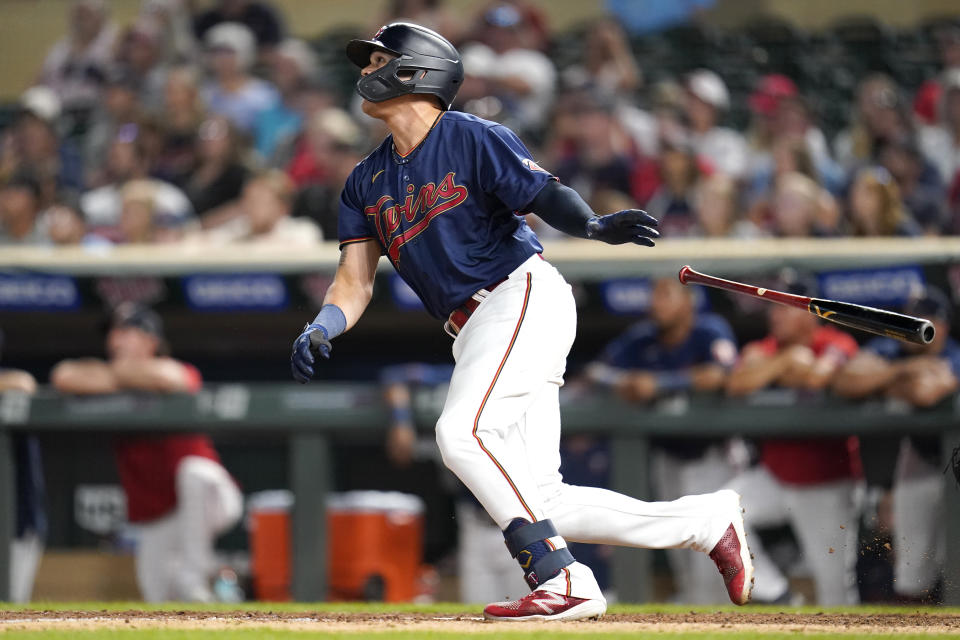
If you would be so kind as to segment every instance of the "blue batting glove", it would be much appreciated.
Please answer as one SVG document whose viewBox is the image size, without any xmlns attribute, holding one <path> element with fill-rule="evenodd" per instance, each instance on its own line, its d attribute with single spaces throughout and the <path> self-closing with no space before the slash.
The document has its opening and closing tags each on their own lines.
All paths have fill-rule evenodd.
<svg viewBox="0 0 960 640">
<path fill-rule="evenodd" d="M 319 355 L 325 359 L 329 359 L 332 346 L 325 327 L 317 324 L 310 324 L 305 326 L 303 331 L 294 342 L 291 358 L 291 368 L 294 379 L 303 384 L 309 382 L 314 374 L 315 355 Z"/>
<path fill-rule="evenodd" d="M 628 209 L 607 215 L 594 217 L 588 220 L 586 224 L 587 237 L 611 244 L 621 244 L 630 242 L 651 247 L 655 244 L 654 239 L 659 238 L 660 234 L 655 228 L 658 224 L 657 220 L 642 210 L 636 209 Z"/>
</svg>

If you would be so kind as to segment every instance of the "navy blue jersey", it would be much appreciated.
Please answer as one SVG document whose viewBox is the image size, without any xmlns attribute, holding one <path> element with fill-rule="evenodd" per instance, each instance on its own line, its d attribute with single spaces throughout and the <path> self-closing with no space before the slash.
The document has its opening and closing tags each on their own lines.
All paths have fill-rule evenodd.
<svg viewBox="0 0 960 640">
<path fill-rule="evenodd" d="M 701 364 L 716 363 L 729 368 L 734 364 L 736 357 L 736 343 L 730 326 L 723 318 L 714 314 L 701 314 L 696 318 L 692 329 L 686 340 L 676 345 L 668 346 L 658 342 L 659 330 L 653 322 L 647 321 L 636 324 L 608 345 L 600 360 L 610 366 L 622 369 L 638 369 L 652 371 L 664 371 L 684 369 Z"/>
<path fill-rule="evenodd" d="M 904 343 L 894 339 L 885 337 L 877 337 L 865 344 L 863 348 L 873 352 L 886 359 L 891 360 L 918 355 L 904 350 Z M 941 353 L 937 356 L 947 361 L 956 377 L 960 378 L 960 344 L 952 338 L 948 338 Z"/>
<path fill-rule="evenodd" d="M 394 151 L 392 135 L 353 169 L 342 192 L 339 217 L 339 245 L 375 239 L 401 276 L 417 294 L 431 314 L 442 319 L 447 316 L 476 291 L 498 282 L 535 253 L 543 251 L 539 241 L 520 215 L 549 180 L 556 179 L 533 162 L 530 153 L 516 135 L 504 126 L 452 110 L 443 114 L 422 143 L 405 157 Z"/>
</svg>

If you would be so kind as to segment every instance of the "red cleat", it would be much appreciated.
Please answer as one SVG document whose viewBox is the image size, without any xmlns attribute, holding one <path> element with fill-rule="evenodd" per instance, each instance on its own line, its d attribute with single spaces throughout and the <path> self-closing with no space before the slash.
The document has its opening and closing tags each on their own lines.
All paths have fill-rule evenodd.
<svg viewBox="0 0 960 640">
<path fill-rule="evenodd" d="M 751 556 L 746 541 L 742 515 L 738 513 L 734 521 L 730 525 L 720 540 L 709 554 L 710 558 L 714 561 L 722 576 L 730 599 L 734 604 L 745 605 L 750 601 L 754 580 L 754 569 Z"/>
<path fill-rule="evenodd" d="M 486 620 L 515 621 L 540 620 L 572 620 L 590 618 L 598 618 L 606 612 L 606 604 L 603 600 L 578 598 L 540 590 L 531 593 L 524 597 L 514 601 L 493 603 L 484 608 L 484 616 Z"/>
</svg>

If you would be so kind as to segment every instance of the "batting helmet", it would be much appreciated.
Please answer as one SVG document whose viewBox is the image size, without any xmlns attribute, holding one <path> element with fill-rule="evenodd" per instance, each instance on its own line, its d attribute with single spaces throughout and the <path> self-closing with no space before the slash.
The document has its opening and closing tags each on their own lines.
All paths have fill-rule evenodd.
<svg viewBox="0 0 960 640">
<path fill-rule="evenodd" d="M 358 67 L 363 68 L 369 65 L 371 52 L 378 50 L 398 56 L 376 71 L 360 79 L 357 84 L 357 92 L 364 98 L 372 102 L 379 102 L 407 94 L 430 94 L 436 96 L 445 110 L 449 108 L 464 78 L 464 71 L 459 52 L 450 42 L 434 31 L 411 23 L 397 22 L 381 27 L 371 40 L 351 40 L 346 46 L 346 56 Z M 403 81 L 399 76 L 400 72 L 412 72 L 412 78 Z"/>
</svg>

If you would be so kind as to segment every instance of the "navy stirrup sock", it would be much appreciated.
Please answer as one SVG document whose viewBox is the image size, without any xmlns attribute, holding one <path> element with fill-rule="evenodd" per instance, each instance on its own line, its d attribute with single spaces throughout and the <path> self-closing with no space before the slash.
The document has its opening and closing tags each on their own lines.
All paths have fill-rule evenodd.
<svg viewBox="0 0 960 640">
<path fill-rule="evenodd" d="M 551 521 L 546 519 L 531 523 L 522 518 L 515 518 L 504 531 L 505 543 L 512 556 L 517 559 L 524 572 L 525 579 L 531 590 L 559 574 L 562 569 L 576 561 L 567 548 L 555 549 L 547 543 L 547 539 L 559 535 Z"/>
</svg>

